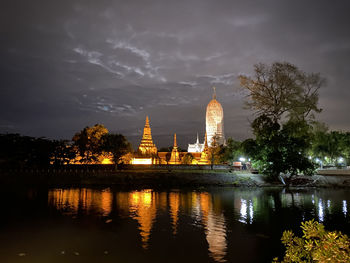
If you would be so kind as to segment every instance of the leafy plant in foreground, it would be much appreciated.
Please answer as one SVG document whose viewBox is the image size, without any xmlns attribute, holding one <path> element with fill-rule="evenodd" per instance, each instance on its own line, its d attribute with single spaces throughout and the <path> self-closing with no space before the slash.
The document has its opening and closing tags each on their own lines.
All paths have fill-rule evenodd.
<svg viewBox="0 0 350 263">
<path fill-rule="evenodd" d="M 281 239 L 282 243 L 286 248 L 286 251 L 283 259 L 280 263 L 303 262 L 350 262 L 350 248 L 349 246 L 350 242 L 348 236 L 337 231 L 329 232 L 324 229 L 324 225 L 313 220 L 302 222 L 301 226 L 303 233 L 303 237 L 297 237 L 291 230 L 284 231 L 283 235 Z M 275 263 L 279 262 L 277 257 L 272 260 Z"/>
</svg>

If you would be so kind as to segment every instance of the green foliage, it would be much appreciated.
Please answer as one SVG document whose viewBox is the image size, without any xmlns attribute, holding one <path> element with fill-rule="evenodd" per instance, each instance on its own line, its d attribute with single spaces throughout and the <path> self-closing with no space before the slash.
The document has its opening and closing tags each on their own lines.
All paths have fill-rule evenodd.
<svg viewBox="0 0 350 263">
<path fill-rule="evenodd" d="M 224 146 L 219 144 L 218 141 L 218 136 L 216 135 L 214 136 L 213 137 L 212 142 L 209 148 L 209 154 L 208 159 L 210 163 L 211 167 L 211 169 L 213 169 L 213 165 L 222 163 L 224 151 Z"/>
<path fill-rule="evenodd" d="M 302 222 L 301 227 L 304 235 L 301 238 L 294 235 L 292 231 L 288 230 L 283 233 L 281 240 L 286 249 L 286 251 L 282 263 L 303 262 L 350 262 L 350 242 L 348 237 L 340 232 L 335 231 L 331 232 L 325 230 L 323 225 L 313 220 Z M 279 262 L 278 258 L 274 258 L 273 262 Z"/>
<path fill-rule="evenodd" d="M 86 127 L 81 131 L 75 134 L 73 138 L 72 139 L 74 143 L 78 148 L 80 154 L 82 158 L 81 161 L 85 163 L 90 163 L 88 162 L 96 161 L 98 155 L 101 151 L 101 139 L 103 135 L 108 134 L 108 130 L 101 124 L 97 124 L 92 127 Z"/>
<path fill-rule="evenodd" d="M 182 159 L 181 162 L 182 164 L 186 164 L 188 165 L 192 164 L 192 162 L 194 158 L 194 156 L 190 153 L 186 153 Z"/>
<path fill-rule="evenodd" d="M 109 134 L 107 133 L 102 135 L 100 142 L 100 149 L 101 151 L 110 152 L 113 156 L 113 161 L 116 165 L 120 164 L 121 158 L 124 155 L 128 153 L 132 152 L 132 147 L 131 145 L 123 135 L 119 134 Z"/>
<path fill-rule="evenodd" d="M 342 164 L 339 161 L 339 157 L 341 157 L 346 161 L 342 163 L 349 163 L 350 159 L 350 133 L 348 132 L 331 131 L 315 129 L 314 132 L 314 138 L 312 144 L 311 155 L 315 158 L 322 160 L 323 164 L 328 165 L 332 165 L 337 166 Z"/>
<path fill-rule="evenodd" d="M 226 147 L 225 145 L 222 149 L 221 161 L 224 163 L 228 163 L 232 164 L 233 162 L 237 161 L 240 156 L 245 155 L 243 150 L 242 147 L 242 143 L 238 141 L 236 141 L 231 138 L 229 138 L 226 143 Z"/>
<path fill-rule="evenodd" d="M 253 122 L 253 127 L 256 140 L 249 140 L 244 142 L 243 146 L 254 161 L 253 164 L 261 173 L 267 175 L 269 180 L 277 180 L 280 174 L 284 174 L 287 175 L 287 184 L 289 184 L 292 177 L 299 173 L 303 173 L 308 175 L 312 175 L 315 169 L 314 164 L 308 158 L 308 150 L 311 146 L 311 127 L 304 121 L 295 121 L 291 120 L 283 125 L 281 129 L 278 123 L 274 123 L 271 119 L 266 116 L 261 116 Z"/>
<path fill-rule="evenodd" d="M 248 153 L 252 160 L 253 166 L 257 167 L 260 172 L 268 176 L 269 179 L 276 180 L 281 173 L 289 176 L 288 184 L 293 176 L 299 173 L 312 174 L 315 168 L 313 164 L 308 158 L 308 151 L 311 147 L 312 134 L 310 125 L 313 118 L 313 113 L 317 113 L 321 111 L 317 106 L 318 100 L 318 90 L 324 82 L 318 74 L 306 74 L 293 65 L 288 63 L 281 63 L 277 62 L 270 66 L 263 64 L 255 65 L 255 77 L 240 76 L 241 86 L 248 91 L 248 100 L 246 104 L 250 109 L 254 110 L 257 117 L 252 123 L 252 127 L 256 140 L 248 140 L 242 144 L 242 148 Z"/>
</svg>

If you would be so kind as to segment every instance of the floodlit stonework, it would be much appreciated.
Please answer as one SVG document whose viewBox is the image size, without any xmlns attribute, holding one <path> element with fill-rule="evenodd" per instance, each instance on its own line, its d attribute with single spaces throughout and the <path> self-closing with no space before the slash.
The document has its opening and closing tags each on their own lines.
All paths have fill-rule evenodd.
<svg viewBox="0 0 350 263">
<path fill-rule="evenodd" d="M 196 143 L 192 144 L 188 144 L 188 152 L 191 153 L 199 153 L 203 151 L 204 147 L 204 142 L 203 144 L 199 143 L 199 139 L 198 134 L 197 132 L 197 138 Z"/>
<path fill-rule="evenodd" d="M 212 138 L 217 135 L 217 142 L 220 146 L 221 145 L 225 144 L 224 129 L 224 118 L 223 109 L 221 105 L 216 99 L 216 93 L 215 88 L 214 86 L 213 98 L 209 103 L 207 106 L 206 113 L 206 126 L 207 140 L 210 147 L 214 139 Z"/>
<path fill-rule="evenodd" d="M 180 154 L 178 150 L 177 143 L 176 134 L 174 134 L 174 143 L 173 148 L 171 153 L 171 157 L 169 161 L 169 164 L 179 164 L 181 163 Z"/>
<path fill-rule="evenodd" d="M 141 155 L 149 156 L 156 155 L 157 153 L 157 148 L 153 142 L 152 138 L 150 125 L 148 116 L 146 116 L 146 120 L 144 128 L 143 136 L 141 142 L 139 146 L 138 151 Z"/>
<path fill-rule="evenodd" d="M 209 161 L 210 153 L 208 145 L 207 136 L 207 132 L 205 135 L 205 139 L 203 151 L 201 152 L 200 159 L 198 163 L 204 165 L 206 165 L 210 163 Z"/>
</svg>

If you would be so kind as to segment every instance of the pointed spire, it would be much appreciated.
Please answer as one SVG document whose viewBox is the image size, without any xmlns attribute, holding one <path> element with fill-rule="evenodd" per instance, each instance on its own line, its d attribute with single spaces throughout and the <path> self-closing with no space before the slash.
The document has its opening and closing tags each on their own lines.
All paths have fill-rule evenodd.
<svg viewBox="0 0 350 263">
<path fill-rule="evenodd" d="M 197 131 L 197 139 L 196 144 L 199 144 L 199 140 L 198 133 Z"/>
<path fill-rule="evenodd" d="M 146 116 L 146 120 L 145 125 L 143 130 L 143 134 L 140 145 L 139 146 L 138 151 L 142 153 L 143 154 L 155 154 L 157 153 L 157 149 L 154 143 L 153 142 L 151 133 L 151 129 L 148 116 Z"/>
<path fill-rule="evenodd" d="M 177 144 L 176 133 L 174 135 L 174 143 L 173 148 L 177 148 Z"/>
<path fill-rule="evenodd" d="M 213 99 L 216 99 L 216 87 L 213 87 Z"/>
<path fill-rule="evenodd" d="M 207 132 L 206 131 L 205 135 L 204 148 L 208 148 L 207 136 Z"/>
</svg>

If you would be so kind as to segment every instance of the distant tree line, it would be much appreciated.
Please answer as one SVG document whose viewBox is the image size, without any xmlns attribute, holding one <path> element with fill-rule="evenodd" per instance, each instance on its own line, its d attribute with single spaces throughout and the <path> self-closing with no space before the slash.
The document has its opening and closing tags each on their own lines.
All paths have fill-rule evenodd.
<svg viewBox="0 0 350 263">
<path fill-rule="evenodd" d="M 0 134 L 0 168 L 38 168 L 47 167 L 51 165 L 56 166 L 66 165 L 71 163 L 90 164 L 99 163 L 103 158 L 108 158 L 117 166 L 123 162 L 122 157 L 133 151 L 131 145 L 123 135 L 110 133 L 102 124 L 97 124 L 92 127 L 86 127 L 81 131 L 77 133 L 73 136 L 72 141 L 64 140 L 52 140 L 45 138 L 38 138 L 27 136 L 23 136 L 19 134 Z"/>
</svg>

